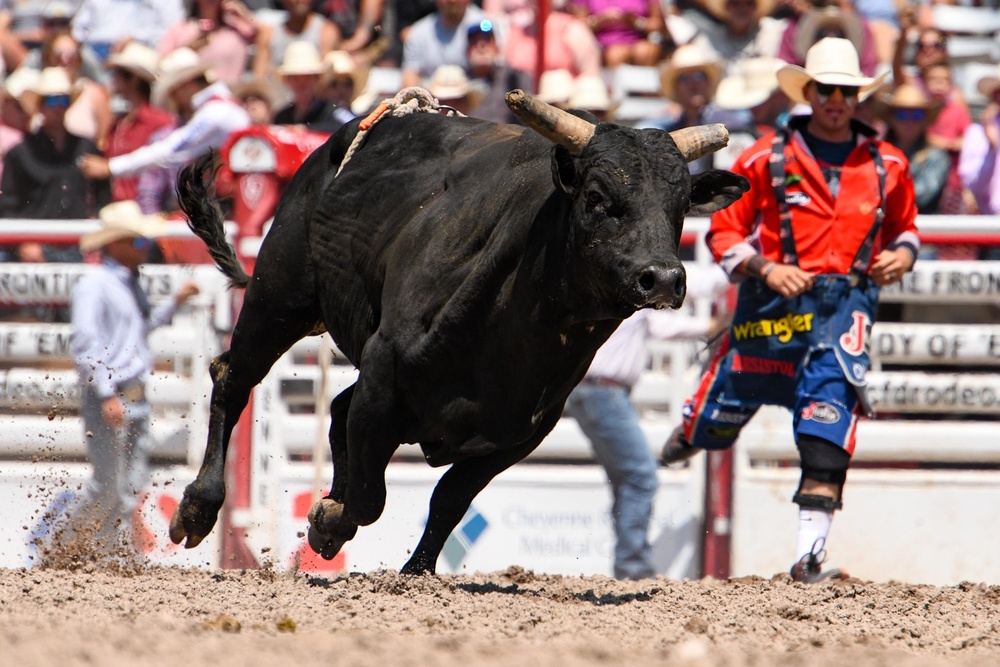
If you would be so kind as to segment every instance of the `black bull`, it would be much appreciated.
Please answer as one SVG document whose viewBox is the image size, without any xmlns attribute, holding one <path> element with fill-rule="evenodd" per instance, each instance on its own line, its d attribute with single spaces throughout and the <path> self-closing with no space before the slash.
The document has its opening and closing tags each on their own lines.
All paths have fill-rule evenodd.
<svg viewBox="0 0 1000 667">
<path fill-rule="evenodd" d="M 360 374 L 356 383 L 332 400 L 330 437 L 334 474 L 330 493 L 310 510 L 309 544 L 326 558 L 332 558 L 360 527 L 377 521 L 386 504 L 385 467 L 401 443 L 419 443 L 430 465 L 451 465 L 434 488 L 425 530 L 403 573 L 433 572 L 445 540 L 488 481 L 532 452 L 560 418 L 567 395 L 583 376 L 596 351 L 625 317 L 642 307 L 679 307 L 684 297 L 684 272 L 677 253 L 684 214 L 706 214 L 734 202 L 749 188 L 746 179 L 718 170 L 692 177 L 685 162 L 724 146 L 728 135 L 720 125 L 677 134 L 591 123 L 514 91 L 508 101 L 530 128 L 422 113 L 378 122 L 339 175 L 334 175 L 359 127 L 357 121 L 343 128 L 309 158 L 289 184 L 259 253 L 252 278 L 245 275 L 222 235 L 222 216 L 208 186 L 211 160 L 201 160 L 181 173 L 178 185 L 182 209 L 234 285 L 248 287 L 229 349 L 213 361 L 211 411 L 206 458 L 171 521 L 170 539 L 193 548 L 211 531 L 225 497 L 224 468 L 229 438 L 253 388 L 287 349 L 302 337 L 327 330 Z"/>
</svg>

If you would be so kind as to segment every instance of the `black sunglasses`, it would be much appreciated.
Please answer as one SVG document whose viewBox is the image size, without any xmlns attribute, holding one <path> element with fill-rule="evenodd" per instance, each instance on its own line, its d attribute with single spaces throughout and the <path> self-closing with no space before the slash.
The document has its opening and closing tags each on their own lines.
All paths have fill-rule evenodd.
<svg viewBox="0 0 1000 667">
<path fill-rule="evenodd" d="M 860 86 L 853 86 L 834 84 L 827 84 L 816 82 L 815 86 L 817 94 L 823 98 L 829 98 L 835 91 L 839 89 L 844 99 L 851 99 L 859 96 Z"/>
</svg>

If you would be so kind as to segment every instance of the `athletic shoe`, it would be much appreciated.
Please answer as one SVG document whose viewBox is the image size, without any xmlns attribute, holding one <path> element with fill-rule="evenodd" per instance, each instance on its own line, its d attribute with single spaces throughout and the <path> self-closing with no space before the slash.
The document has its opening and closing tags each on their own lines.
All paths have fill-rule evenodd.
<svg viewBox="0 0 1000 667">
<path fill-rule="evenodd" d="M 668 438 L 662 449 L 660 460 L 664 465 L 668 465 L 685 461 L 693 457 L 703 450 L 692 446 L 684 440 L 682 432 L 682 426 L 677 426 Z"/>
<path fill-rule="evenodd" d="M 817 540 L 811 553 L 805 555 L 791 567 L 790 572 L 793 581 L 808 584 L 820 583 L 827 580 L 836 579 L 841 580 L 849 578 L 848 574 L 840 569 L 831 569 L 823 572 L 821 565 L 825 562 L 826 555 L 822 540 Z"/>
</svg>

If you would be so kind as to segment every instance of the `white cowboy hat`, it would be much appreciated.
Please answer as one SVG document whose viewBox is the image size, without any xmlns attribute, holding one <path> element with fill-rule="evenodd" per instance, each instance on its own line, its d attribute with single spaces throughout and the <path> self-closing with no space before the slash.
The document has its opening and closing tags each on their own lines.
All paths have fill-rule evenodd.
<svg viewBox="0 0 1000 667">
<path fill-rule="evenodd" d="M 320 57 L 318 49 L 313 43 L 303 40 L 292 41 L 286 48 L 281 65 L 277 71 L 282 76 L 305 75 L 320 75 L 325 71 L 325 67 Z"/>
<path fill-rule="evenodd" d="M 995 74 L 985 76 L 979 79 L 977 86 L 978 91 L 984 96 L 989 99 L 991 99 L 993 95 L 1000 87 L 1000 65 L 998 65 L 997 70 Z"/>
<path fill-rule="evenodd" d="M 777 71 L 788 63 L 780 59 L 768 57 L 755 57 L 741 60 L 734 64 L 732 72 L 721 80 L 716 91 L 715 104 L 722 109 L 731 110 L 744 110 L 754 108 L 768 100 L 779 87 Z"/>
<path fill-rule="evenodd" d="M 121 51 L 112 54 L 107 58 L 106 65 L 109 69 L 114 68 L 124 70 L 151 84 L 156 78 L 159 71 L 160 56 L 156 51 L 140 43 L 133 41 L 127 44 Z"/>
<path fill-rule="evenodd" d="M 695 43 L 689 43 L 678 47 L 670 59 L 662 63 L 660 71 L 662 94 L 669 99 L 675 99 L 676 87 L 677 80 L 682 74 L 695 71 L 704 71 L 708 80 L 708 96 L 712 97 L 721 77 L 722 69 L 717 54 Z"/>
<path fill-rule="evenodd" d="M 30 115 L 34 113 L 37 108 L 38 97 L 35 90 L 40 73 L 36 68 L 20 67 L 6 77 L 3 86 L 3 94 L 18 102 L 23 110 Z"/>
<path fill-rule="evenodd" d="M 34 84 L 32 90 L 38 97 L 42 97 L 64 95 L 71 95 L 73 91 L 72 83 L 66 70 L 61 67 L 47 67 L 42 70 Z"/>
<path fill-rule="evenodd" d="M 166 107 L 170 92 L 179 86 L 200 76 L 204 76 L 209 82 L 214 82 L 215 76 L 209 65 L 201 60 L 200 56 L 193 50 L 187 47 L 181 47 L 169 53 L 160 60 L 159 74 L 152 89 L 152 101 L 156 106 Z"/>
<path fill-rule="evenodd" d="M 467 97 L 471 107 L 476 107 L 483 97 L 483 93 L 479 88 L 472 86 L 463 68 L 455 65 L 442 65 L 435 70 L 428 84 L 428 91 L 440 101 L 447 101 Z"/>
<path fill-rule="evenodd" d="M 573 75 L 569 70 L 563 69 L 547 70 L 542 73 L 539 84 L 537 99 L 552 105 L 560 106 L 566 104 L 573 92 Z"/>
<path fill-rule="evenodd" d="M 885 82 L 888 71 L 876 77 L 865 77 L 860 70 L 858 53 L 851 42 L 846 39 L 830 37 L 821 40 L 811 47 L 807 53 L 804 68 L 794 65 L 787 65 L 778 70 L 778 78 L 781 88 L 792 101 L 799 104 L 808 104 L 803 89 L 811 81 L 833 85 L 859 86 L 859 100 L 864 100 L 874 92 Z"/>
<path fill-rule="evenodd" d="M 160 216 L 143 214 L 137 202 L 131 199 L 112 203 L 100 209 L 98 215 L 102 224 L 98 230 L 82 236 L 80 240 L 80 248 L 84 253 L 102 248 L 112 242 L 120 239 L 141 237 L 148 238 L 155 238 L 165 235 L 168 228 Z"/>
<path fill-rule="evenodd" d="M 571 108 L 594 111 L 611 111 L 615 106 L 611 101 L 606 84 L 600 76 L 581 76 L 575 81 L 573 92 L 568 101 L 567 106 Z"/>
</svg>

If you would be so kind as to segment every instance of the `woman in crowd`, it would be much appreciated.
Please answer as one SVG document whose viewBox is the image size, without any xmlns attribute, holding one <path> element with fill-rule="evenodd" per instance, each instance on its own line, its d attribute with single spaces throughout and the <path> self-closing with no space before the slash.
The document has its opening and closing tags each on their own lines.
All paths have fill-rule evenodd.
<svg viewBox="0 0 1000 667">
<path fill-rule="evenodd" d="M 42 61 L 45 68 L 59 67 L 65 70 L 70 79 L 72 87 L 72 102 L 65 116 L 67 130 L 73 135 L 91 140 L 102 150 L 106 147 L 108 135 L 112 124 L 109 95 L 106 87 L 81 75 L 81 46 L 68 30 L 54 32 L 42 46 Z"/>
<path fill-rule="evenodd" d="M 659 0 L 573 0 L 572 11 L 575 15 L 585 21 L 596 37 L 602 49 L 604 66 L 610 68 L 623 64 L 653 66 L 661 59 L 665 25 Z"/>
<path fill-rule="evenodd" d="M 230 85 L 238 82 L 247 68 L 251 46 L 256 38 L 257 30 L 254 15 L 240 0 L 194 0 L 187 19 L 174 24 L 168 29 L 159 46 L 161 57 L 181 47 L 192 48 L 221 80 Z"/>
</svg>

